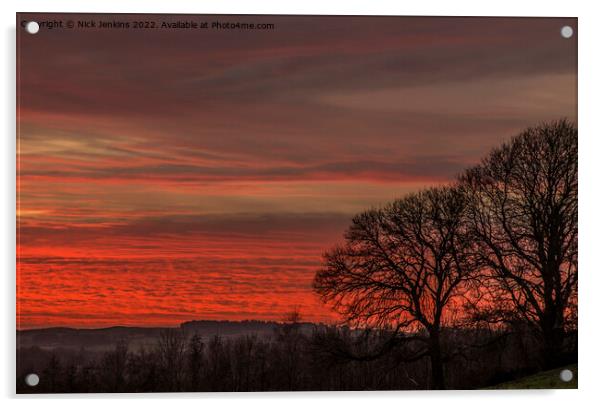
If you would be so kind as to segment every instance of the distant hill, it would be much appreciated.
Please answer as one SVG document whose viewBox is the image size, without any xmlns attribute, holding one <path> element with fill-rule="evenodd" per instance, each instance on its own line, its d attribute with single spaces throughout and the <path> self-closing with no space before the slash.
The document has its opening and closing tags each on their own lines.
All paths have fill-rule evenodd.
<svg viewBox="0 0 602 407">
<path fill-rule="evenodd" d="M 282 325 L 282 323 L 271 321 L 259 321 L 255 320 L 243 321 L 227 321 L 205 320 L 199 321 L 191 321 L 182 323 L 179 328 L 188 334 L 199 334 L 202 336 L 213 336 L 217 335 L 224 336 L 236 336 L 244 334 L 271 335 L 276 328 Z M 316 325 L 312 323 L 299 323 L 298 325 L 303 332 L 310 332 Z"/>
<path fill-rule="evenodd" d="M 63 327 L 23 330 L 17 331 L 17 348 L 37 347 L 48 350 L 60 348 L 65 349 L 77 350 L 84 348 L 91 350 L 102 350 L 112 347 L 119 341 L 126 341 L 132 349 L 154 344 L 158 339 L 162 331 L 166 329 L 176 329 L 181 331 L 187 336 L 197 334 L 206 339 L 216 336 L 229 337 L 244 335 L 251 335 L 264 336 L 271 335 L 277 327 L 282 325 L 282 323 L 271 321 L 230 321 L 200 320 L 182 323 L 178 328 L 154 328 L 117 326 L 113 327 L 93 329 L 67 328 Z M 300 323 L 301 330 L 305 332 L 311 332 L 316 325 L 312 323 Z"/>
<path fill-rule="evenodd" d="M 111 347 L 117 342 L 121 340 L 141 345 L 150 340 L 154 340 L 159 337 L 161 328 L 146 328 L 117 326 L 108 328 L 92 329 L 66 328 L 62 327 L 25 330 L 17 331 L 17 348 L 34 347 L 45 349 L 66 348 L 64 349 L 75 348 L 104 348 Z"/>
</svg>

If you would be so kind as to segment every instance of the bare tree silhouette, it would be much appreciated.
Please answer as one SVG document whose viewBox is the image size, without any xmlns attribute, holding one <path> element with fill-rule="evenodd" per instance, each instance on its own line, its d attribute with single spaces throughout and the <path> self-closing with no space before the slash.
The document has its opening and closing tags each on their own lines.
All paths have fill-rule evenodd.
<svg viewBox="0 0 602 407">
<path fill-rule="evenodd" d="M 125 383 L 125 373 L 127 365 L 128 355 L 129 351 L 127 342 L 123 340 L 119 340 L 111 351 L 107 352 L 104 356 L 101 364 L 102 368 L 103 382 L 109 392 L 119 392 L 123 391 Z"/>
<path fill-rule="evenodd" d="M 200 390 L 199 385 L 200 385 L 203 365 L 203 360 L 204 344 L 201 336 L 195 333 L 193 334 L 188 343 L 188 359 L 189 387 L 192 391 L 196 391 Z"/>
<path fill-rule="evenodd" d="M 300 327 L 302 317 L 298 307 L 294 307 L 294 309 L 284 315 L 284 323 L 277 328 L 275 332 L 276 340 L 283 346 L 284 350 L 281 356 L 281 363 L 284 368 L 284 375 L 286 379 L 288 389 L 293 390 L 298 379 L 301 354 L 301 350 L 303 343 L 303 336 Z"/>
<path fill-rule="evenodd" d="M 168 391 L 182 391 L 183 383 L 183 375 L 185 371 L 185 361 L 186 339 L 183 333 L 175 329 L 164 329 L 160 335 L 158 343 L 160 365 L 165 373 L 166 384 Z"/>
<path fill-rule="evenodd" d="M 577 129 L 571 122 L 561 120 L 528 129 L 500 148 L 496 149 L 477 166 L 467 171 L 461 178 L 461 188 L 468 202 L 468 219 L 478 245 L 480 256 L 486 267 L 475 310 L 478 317 L 494 322 L 507 322 L 520 318 L 532 324 L 540 334 L 543 344 L 542 354 L 546 367 L 552 367 L 558 363 L 558 356 L 561 352 L 567 316 L 576 317 L 577 273 L 577 198 L 578 182 Z"/>
<path fill-rule="evenodd" d="M 428 335 L 425 340 L 431 362 L 432 386 L 438 390 L 445 387 L 441 338 L 441 329 L 446 319 L 454 313 L 449 311 L 460 306 L 460 299 L 469 286 L 475 266 L 471 247 L 472 243 L 468 237 L 464 213 L 466 208 L 464 196 L 452 187 L 425 190 L 398 200 L 380 209 L 370 210 L 355 217 L 345 236 L 346 243 L 327 252 L 324 256 L 325 265 L 315 276 L 314 287 L 324 300 L 330 303 L 351 322 L 366 327 L 384 327 L 392 325 L 395 331 L 425 329 Z"/>
</svg>

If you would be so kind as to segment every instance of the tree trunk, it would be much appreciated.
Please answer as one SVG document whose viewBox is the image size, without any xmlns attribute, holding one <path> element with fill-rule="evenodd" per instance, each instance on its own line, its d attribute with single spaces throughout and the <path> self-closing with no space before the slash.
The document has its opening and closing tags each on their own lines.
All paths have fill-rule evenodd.
<svg viewBox="0 0 602 407">
<path fill-rule="evenodd" d="M 440 338 L 440 333 L 438 329 L 434 329 L 430 332 L 429 347 L 430 356 L 431 364 L 431 374 L 432 388 L 436 390 L 445 390 L 444 376 L 442 356 Z"/>
<path fill-rule="evenodd" d="M 542 357 L 544 365 L 544 368 L 549 369 L 556 368 L 563 364 L 563 355 L 564 325 L 563 317 L 561 313 L 555 311 L 555 307 L 548 307 L 542 321 L 542 330 L 543 338 Z"/>
</svg>

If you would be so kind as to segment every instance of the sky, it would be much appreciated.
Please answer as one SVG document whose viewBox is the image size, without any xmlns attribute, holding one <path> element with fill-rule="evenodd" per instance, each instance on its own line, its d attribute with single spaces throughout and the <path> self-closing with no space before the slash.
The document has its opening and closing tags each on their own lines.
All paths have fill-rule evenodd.
<svg viewBox="0 0 602 407">
<path fill-rule="evenodd" d="M 18 21 L 80 20 L 173 22 L 189 20 L 275 24 L 273 30 L 95 29 L 42 28 L 36 36 L 17 29 L 17 260 L 17 324 L 19 329 L 56 326 L 101 327 L 117 325 L 172 326 L 191 319 L 279 320 L 296 307 L 305 321 L 336 322 L 339 317 L 312 292 L 311 283 L 324 251 L 341 241 L 353 215 L 419 189 L 449 182 L 463 169 L 478 162 L 488 151 L 530 125 L 561 118 L 576 120 L 577 41 L 559 36 L 562 25 L 576 26 L 576 19 L 275 16 L 251 16 L 19 14 Z"/>
</svg>

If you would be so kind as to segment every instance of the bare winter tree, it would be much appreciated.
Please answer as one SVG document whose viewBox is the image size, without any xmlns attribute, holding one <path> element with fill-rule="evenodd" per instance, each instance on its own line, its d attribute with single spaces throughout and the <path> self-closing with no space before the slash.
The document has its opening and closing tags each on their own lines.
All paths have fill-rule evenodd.
<svg viewBox="0 0 602 407">
<path fill-rule="evenodd" d="M 352 323 L 366 327 L 386 327 L 393 326 L 395 331 L 404 330 L 425 330 L 428 334 L 425 340 L 431 363 L 432 387 L 439 389 L 445 388 L 441 336 L 442 327 L 455 312 L 462 296 L 469 285 L 474 268 L 471 241 L 467 237 L 464 213 L 466 208 L 464 196 L 454 188 L 447 187 L 428 190 L 405 197 L 377 210 L 370 210 L 355 217 L 345 236 L 346 243 L 327 252 L 324 256 L 324 266 L 315 276 L 314 287 L 324 300 L 330 303 Z"/>
<path fill-rule="evenodd" d="M 283 345 L 284 350 L 281 363 L 284 368 L 283 375 L 286 379 L 288 390 L 294 390 L 299 374 L 299 366 L 301 359 L 301 350 L 303 343 L 303 335 L 301 331 L 301 325 L 302 318 L 299 310 L 296 306 L 292 311 L 288 312 L 284 317 L 284 323 L 277 328 L 275 332 L 276 340 Z"/>
<path fill-rule="evenodd" d="M 165 374 L 165 384 L 169 391 L 182 391 L 185 358 L 186 342 L 185 334 L 176 329 L 170 328 L 162 330 L 158 342 L 159 358 L 161 366 Z"/>
<path fill-rule="evenodd" d="M 467 171 L 461 178 L 463 191 L 469 204 L 467 214 L 481 254 L 481 259 L 486 265 L 486 277 L 481 279 L 481 299 L 476 310 L 479 317 L 494 322 L 509 322 L 518 318 L 533 325 L 540 334 L 543 345 L 542 354 L 546 366 L 550 367 L 558 363 L 568 317 L 575 315 L 577 288 L 577 191 L 578 187 L 577 148 L 577 128 L 571 123 L 564 120 L 528 129 L 500 148 L 496 149 L 477 166 Z"/>
</svg>

